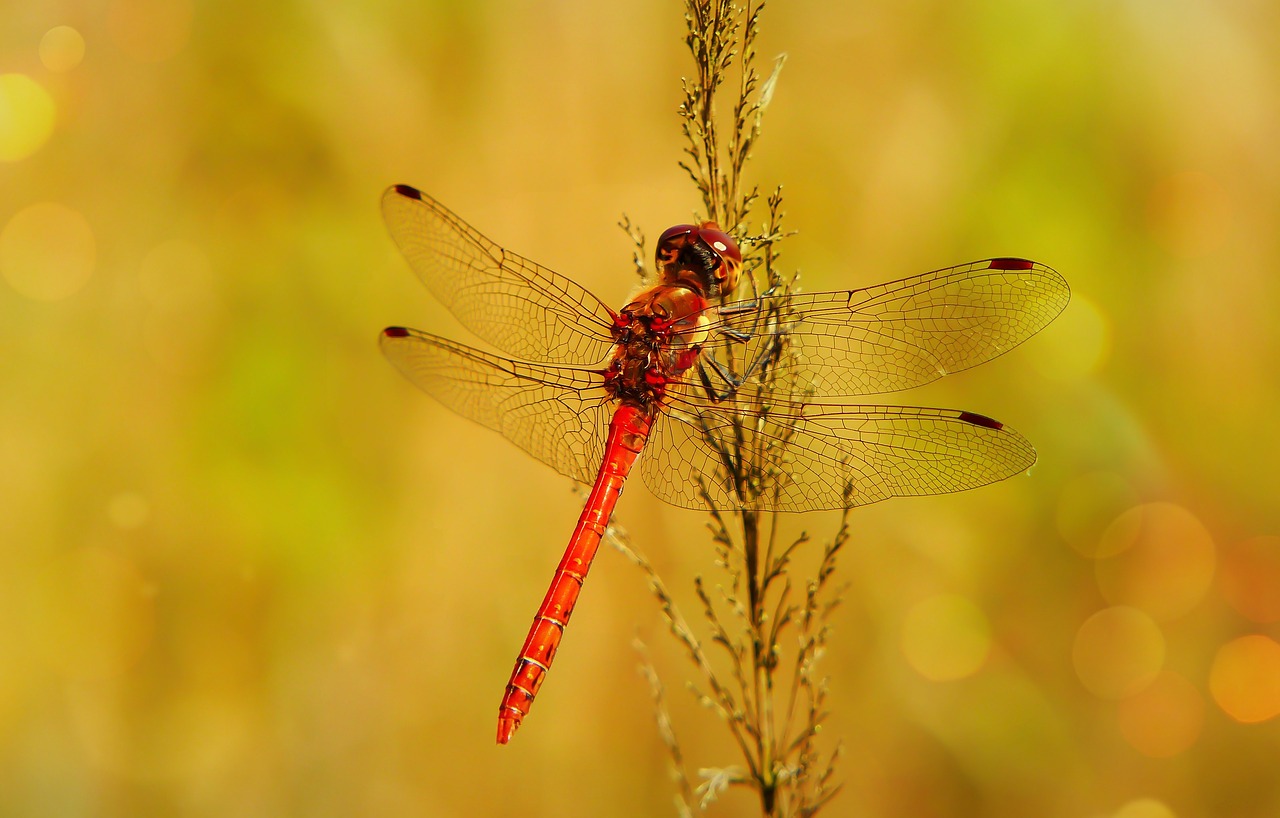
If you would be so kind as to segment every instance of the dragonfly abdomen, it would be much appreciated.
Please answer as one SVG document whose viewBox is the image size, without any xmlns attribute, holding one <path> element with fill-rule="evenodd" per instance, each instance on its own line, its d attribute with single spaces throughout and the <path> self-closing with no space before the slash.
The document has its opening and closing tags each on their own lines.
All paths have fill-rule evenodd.
<svg viewBox="0 0 1280 818">
<path fill-rule="evenodd" d="M 624 401 L 615 412 L 610 425 L 601 467 L 574 532 L 531 626 L 508 683 L 500 706 L 497 738 L 498 744 L 506 744 L 529 712 L 554 658 L 588 572 L 626 479 L 645 443 L 654 417 L 652 411 L 630 401 Z"/>
</svg>

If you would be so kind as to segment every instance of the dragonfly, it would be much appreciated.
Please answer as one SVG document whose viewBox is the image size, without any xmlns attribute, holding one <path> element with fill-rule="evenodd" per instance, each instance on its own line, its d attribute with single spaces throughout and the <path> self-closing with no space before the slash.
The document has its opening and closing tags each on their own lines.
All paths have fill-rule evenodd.
<svg viewBox="0 0 1280 818">
<path fill-rule="evenodd" d="M 930 495 L 977 488 L 1027 471 L 1037 457 L 1027 439 L 993 418 L 969 411 L 850 403 L 849 399 L 910 389 L 988 361 L 1035 335 L 1064 309 L 1071 294 L 1063 276 L 1043 264 L 1019 258 L 990 258 L 861 289 L 817 293 L 762 291 L 734 300 L 744 260 L 736 240 L 712 222 L 671 226 L 656 241 L 655 276 L 617 311 L 569 278 L 499 246 L 429 196 L 406 184 L 387 189 L 381 205 L 391 236 L 420 280 L 470 331 L 503 354 L 492 353 L 399 325 L 383 329 L 379 343 L 386 357 L 412 382 L 455 413 L 492 429 L 561 474 L 592 488 L 521 649 L 499 705 L 497 742 L 506 745 L 529 712 L 548 672 L 625 482 L 636 463 L 647 488 L 664 501 L 684 508 L 773 511 L 842 509 L 900 496 Z M 763 486 L 744 479 L 743 450 L 773 451 L 784 466 Z M 793 386 L 779 398 L 763 386 L 784 382 Z"/>
</svg>

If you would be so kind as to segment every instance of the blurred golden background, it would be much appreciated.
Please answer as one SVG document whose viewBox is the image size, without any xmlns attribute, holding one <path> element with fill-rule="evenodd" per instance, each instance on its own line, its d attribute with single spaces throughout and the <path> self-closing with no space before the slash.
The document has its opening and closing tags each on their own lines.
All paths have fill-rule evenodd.
<svg viewBox="0 0 1280 818">
<path fill-rule="evenodd" d="M 681 687 L 689 669 L 668 643 L 641 574 L 607 548 L 598 559 L 562 654 L 528 722 L 508 748 L 494 746 L 495 711 L 509 668 L 581 505 L 565 479 L 415 391 L 376 352 L 381 327 L 403 323 L 473 341 L 411 276 L 379 222 L 378 195 L 395 181 L 422 187 L 504 245 L 566 273 L 618 305 L 632 284 L 627 237 L 614 224 L 624 211 L 651 236 L 691 215 L 697 195 L 679 169 L 678 78 L 690 72 L 678 2 L 195 3 L 190 0 L 57 0 L 0 6 L 0 816 L 641 816 L 671 814 L 672 787 L 631 642 L 637 631 L 653 645 L 692 769 L 737 763 L 729 738 Z M 749 176 L 766 188 L 783 182 L 792 238 L 785 260 L 812 290 L 861 286 L 994 254 L 1028 256 L 1060 269 L 1074 288 L 1070 309 L 1037 338 L 1002 359 L 897 401 L 972 409 L 1011 423 L 1039 447 L 1032 475 L 963 495 L 892 502 L 857 511 L 839 573 L 850 586 L 826 663 L 833 693 L 829 737 L 843 739 L 846 789 L 824 815 L 898 817 L 1258 818 L 1280 814 L 1280 515 L 1277 508 L 1280 384 L 1280 10 L 1263 0 L 795 2 L 767 8 L 761 56 L 790 53 Z M 704 515 L 665 507 L 636 485 L 618 515 L 694 614 L 691 576 L 714 573 Z M 838 515 L 789 516 L 787 530 L 829 539 Z M 750 799 L 730 794 L 711 814 L 749 814 Z"/>
</svg>

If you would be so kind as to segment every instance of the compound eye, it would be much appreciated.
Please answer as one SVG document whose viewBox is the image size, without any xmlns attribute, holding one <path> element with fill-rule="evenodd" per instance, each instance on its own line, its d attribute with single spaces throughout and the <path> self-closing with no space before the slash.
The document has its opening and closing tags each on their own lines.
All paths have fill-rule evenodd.
<svg viewBox="0 0 1280 818">
<path fill-rule="evenodd" d="M 714 279 L 714 285 L 720 294 L 726 296 L 735 289 L 742 264 L 742 256 L 736 242 L 713 222 L 707 222 L 699 227 L 699 238 L 721 261 L 713 271 L 709 271 Z"/>
<path fill-rule="evenodd" d="M 721 258 L 733 264 L 741 264 L 742 260 L 740 251 L 735 241 L 726 233 L 712 225 L 699 227 L 699 236 Z"/>
<path fill-rule="evenodd" d="M 689 236 L 698 229 L 693 225 L 684 224 L 671 227 L 664 231 L 659 238 L 656 245 L 656 258 L 660 267 L 665 263 L 674 262 L 679 251 L 687 243 Z"/>
</svg>

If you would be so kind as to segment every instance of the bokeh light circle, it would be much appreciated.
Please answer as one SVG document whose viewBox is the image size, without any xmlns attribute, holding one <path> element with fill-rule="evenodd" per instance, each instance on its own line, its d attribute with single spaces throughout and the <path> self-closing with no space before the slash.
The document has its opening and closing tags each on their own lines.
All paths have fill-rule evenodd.
<svg viewBox="0 0 1280 818">
<path fill-rule="evenodd" d="M 1073 662 L 1080 681 L 1092 694 L 1105 699 L 1119 699 L 1139 693 L 1154 681 L 1162 668 L 1165 656 L 1165 640 L 1157 624 L 1145 613 L 1132 607 L 1118 606 L 1099 611 L 1083 623 L 1077 632 L 1073 648 Z"/>
<path fill-rule="evenodd" d="M 1200 602 L 1212 584 L 1216 566 L 1215 546 L 1209 533 L 1196 517 L 1180 506 L 1165 501 L 1136 506 L 1121 514 L 1104 533 L 1098 554 L 1110 554 L 1095 563 L 1095 577 L 1103 595 L 1112 605 L 1127 605 L 1141 609 L 1159 621 L 1169 621 L 1184 615 Z"/>
<path fill-rule="evenodd" d="M 1142 798 L 1128 802 L 1114 813 L 1113 818 L 1176 818 L 1175 812 L 1162 802 L 1153 798 Z"/>
<path fill-rule="evenodd" d="M 1280 714 L 1280 645 L 1266 635 L 1251 635 L 1238 638 L 1222 646 L 1216 654 L 1211 670 L 1209 684 L 1212 696 L 1221 709 L 1232 718 L 1243 723 L 1255 723 L 1269 720 Z"/>
<path fill-rule="evenodd" d="M 1243 616 L 1255 622 L 1266 624 L 1280 622 L 1280 537 L 1262 536 L 1247 540 L 1224 552 L 1220 584 L 1224 595 L 1230 605 Z"/>
<path fill-rule="evenodd" d="M 1166 758 L 1174 756 L 1193 746 L 1200 737 L 1204 722 L 1204 700 L 1199 691 L 1184 677 L 1170 671 L 1163 671 L 1142 691 L 1121 701 L 1118 706 L 1118 721 L 1121 732 L 1130 745 L 1146 756 L 1154 758 Z"/>
<path fill-rule="evenodd" d="M 52 133 L 55 119 L 55 106 L 52 98 L 44 88 L 23 73 L 0 74 L 0 161 L 17 161 L 28 157 L 46 143 Z"/>
<path fill-rule="evenodd" d="M 69 71 L 78 66 L 83 59 L 85 51 L 85 42 L 79 31 L 69 26 L 57 26 L 46 32 L 39 45 L 39 55 L 42 63 L 48 70 L 59 73 Z"/>
<path fill-rule="evenodd" d="M 964 597 L 956 595 L 939 595 L 915 604 L 906 616 L 901 635 L 901 649 L 909 664 L 925 678 L 935 681 L 951 681 L 971 676 L 983 665 L 991 648 L 991 634 L 987 619 L 976 605 Z"/>
<path fill-rule="evenodd" d="M 1035 354 L 1031 358 L 1034 366 L 1045 378 L 1062 381 L 1080 379 L 1097 371 L 1107 359 L 1111 345 L 1110 321 L 1099 306 L 1083 295 L 1073 292 L 1070 305 L 1056 320 L 1051 332 L 1047 332 L 1037 341 Z"/>
<path fill-rule="evenodd" d="M 96 261 L 96 247 L 92 230 L 82 215 L 73 209 L 57 203 L 40 203 L 28 207 L 15 214 L 0 232 L 0 274 L 15 291 L 31 299 L 43 301 L 57 301 L 73 295 L 81 289 L 91 276 Z"/>
</svg>

